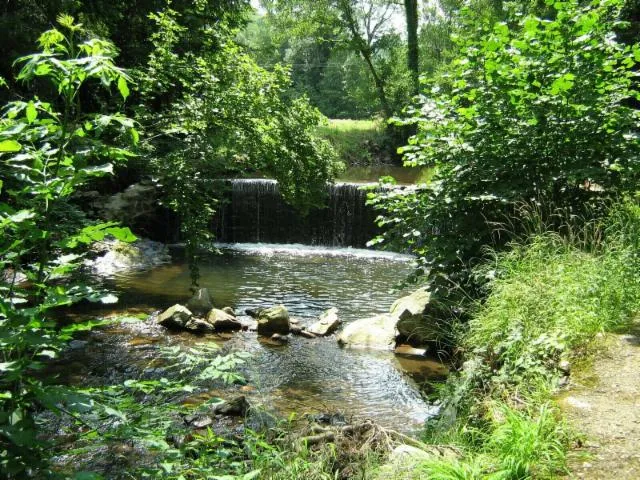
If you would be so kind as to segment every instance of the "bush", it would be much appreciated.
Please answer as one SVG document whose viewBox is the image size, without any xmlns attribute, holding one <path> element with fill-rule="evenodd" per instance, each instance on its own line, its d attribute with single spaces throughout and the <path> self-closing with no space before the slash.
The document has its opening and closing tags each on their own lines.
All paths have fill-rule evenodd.
<svg viewBox="0 0 640 480">
<path fill-rule="evenodd" d="M 591 200 L 634 191 L 637 185 L 640 144 L 637 133 L 638 111 L 629 105 L 637 97 L 635 65 L 640 57 L 640 48 L 621 45 L 614 36 L 623 0 L 598 0 L 583 6 L 578 0 L 545 2 L 551 7 L 551 18 L 542 18 L 517 10 L 512 11 L 509 21 L 490 25 L 466 12 L 467 34 L 457 39 L 461 54 L 410 113 L 407 123 L 417 124 L 418 132 L 403 149 L 407 166 L 437 166 L 433 182 L 425 188 L 403 194 L 381 193 L 373 202 L 381 208 L 380 223 L 388 228 L 381 241 L 411 250 L 418 255 L 434 291 L 447 293 L 467 284 L 471 267 L 482 262 L 485 245 L 504 246 L 512 237 L 495 231 L 495 227 L 514 213 L 519 202 L 534 202 L 559 208 L 569 208 L 578 215 Z"/>
</svg>

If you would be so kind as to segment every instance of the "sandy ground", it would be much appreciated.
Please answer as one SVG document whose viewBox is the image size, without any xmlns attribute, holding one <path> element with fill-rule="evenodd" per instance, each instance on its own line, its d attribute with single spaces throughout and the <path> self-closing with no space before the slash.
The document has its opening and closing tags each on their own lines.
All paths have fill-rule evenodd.
<svg viewBox="0 0 640 480">
<path fill-rule="evenodd" d="M 634 333 L 623 335 L 607 335 L 604 340 L 604 346 L 591 367 L 582 372 L 572 375 L 569 389 L 560 397 L 559 402 L 571 426 L 578 432 L 584 435 L 580 444 L 569 455 L 569 478 L 588 479 L 640 480 L 640 328 L 636 327 Z"/>
</svg>

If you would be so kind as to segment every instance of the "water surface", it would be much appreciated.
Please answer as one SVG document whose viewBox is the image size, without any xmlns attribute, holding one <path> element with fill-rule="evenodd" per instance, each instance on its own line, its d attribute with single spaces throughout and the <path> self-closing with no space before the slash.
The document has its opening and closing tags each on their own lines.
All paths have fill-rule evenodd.
<svg viewBox="0 0 640 480">
<path fill-rule="evenodd" d="M 294 411 L 298 413 L 340 411 L 353 418 L 371 418 L 388 427 L 408 431 L 419 426 L 433 411 L 422 399 L 418 383 L 428 378 L 444 375 L 445 370 L 437 361 L 401 359 L 388 352 L 360 351 L 341 348 L 334 337 L 314 339 L 292 337 L 287 345 L 279 346 L 260 340 L 254 332 L 238 332 L 225 342 L 228 347 L 250 352 L 253 356 L 244 371 L 252 391 L 250 400 L 285 414 Z M 201 277 L 200 286 L 208 288 L 217 307 L 232 306 L 239 314 L 248 308 L 283 304 L 302 325 L 312 324 L 321 312 L 331 307 L 337 307 L 342 321 L 349 322 L 387 311 L 393 301 L 407 290 L 397 287 L 413 269 L 413 258 L 399 254 L 344 248 L 308 247 L 300 245 L 241 244 L 237 245 L 219 245 L 222 254 L 208 257 L 200 266 Z M 153 306 L 163 308 L 177 302 L 185 302 L 189 295 L 189 273 L 186 264 L 179 260 L 151 271 L 119 275 L 113 279 L 125 306 Z M 172 342 L 190 343 L 203 340 L 188 334 L 170 335 Z"/>
</svg>

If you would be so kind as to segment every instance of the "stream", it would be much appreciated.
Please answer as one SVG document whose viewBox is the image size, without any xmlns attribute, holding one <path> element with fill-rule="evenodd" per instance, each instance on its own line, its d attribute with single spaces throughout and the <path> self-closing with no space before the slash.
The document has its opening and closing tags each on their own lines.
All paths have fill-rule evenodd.
<svg viewBox="0 0 640 480">
<path fill-rule="evenodd" d="M 383 426 L 406 432 L 416 431 L 435 410 L 424 401 L 420 386 L 427 380 L 444 378 L 447 369 L 437 361 L 414 357 L 402 357 L 389 352 L 354 350 L 340 347 L 334 337 L 307 339 L 293 336 L 286 345 L 277 345 L 258 337 L 255 332 L 240 332 L 218 336 L 199 337 L 188 333 L 172 333 L 155 324 L 152 317 L 140 322 L 96 330 L 84 339 L 87 344 L 70 357 L 72 374 L 71 383 L 92 384 L 91 378 L 84 371 L 102 372 L 110 382 L 118 382 L 131 375 L 152 371 L 157 348 L 162 345 L 187 345 L 213 340 L 228 349 L 250 352 L 252 358 L 240 369 L 248 383 L 243 390 L 251 404 L 263 406 L 277 414 L 341 412 L 348 419 L 372 419 Z M 208 288 L 216 307 L 232 306 L 240 316 L 247 309 L 283 303 L 301 325 L 311 325 L 325 309 L 337 306 L 341 320 L 345 323 L 386 311 L 395 299 L 409 290 L 397 287 L 413 269 L 413 257 L 392 253 L 349 248 L 335 248 L 269 244 L 218 244 L 221 254 L 208 256 L 200 265 L 200 286 Z M 150 270 L 113 275 L 108 281 L 120 297 L 118 312 L 157 311 L 188 299 L 190 281 L 188 265 L 175 254 L 171 263 Z"/>
</svg>

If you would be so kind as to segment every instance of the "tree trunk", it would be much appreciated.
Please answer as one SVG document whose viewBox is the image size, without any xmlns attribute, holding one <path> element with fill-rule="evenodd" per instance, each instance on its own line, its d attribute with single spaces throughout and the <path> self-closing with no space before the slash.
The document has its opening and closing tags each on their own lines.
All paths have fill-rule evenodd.
<svg viewBox="0 0 640 480">
<path fill-rule="evenodd" d="M 343 19 L 350 33 L 352 43 L 364 60 L 368 67 L 373 78 L 376 87 L 384 118 L 387 119 L 391 118 L 393 112 L 388 101 L 385 90 L 386 86 L 384 81 L 378 73 L 373 62 L 370 45 L 366 41 L 360 33 L 357 21 L 354 14 L 352 6 L 349 0 L 339 0 L 338 5 L 343 17 Z"/>
<path fill-rule="evenodd" d="M 417 0 L 404 0 L 404 4 L 407 28 L 408 66 L 412 79 L 413 89 L 413 94 L 418 94 L 419 90 L 419 59 L 418 36 L 418 4 Z"/>
</svg>

